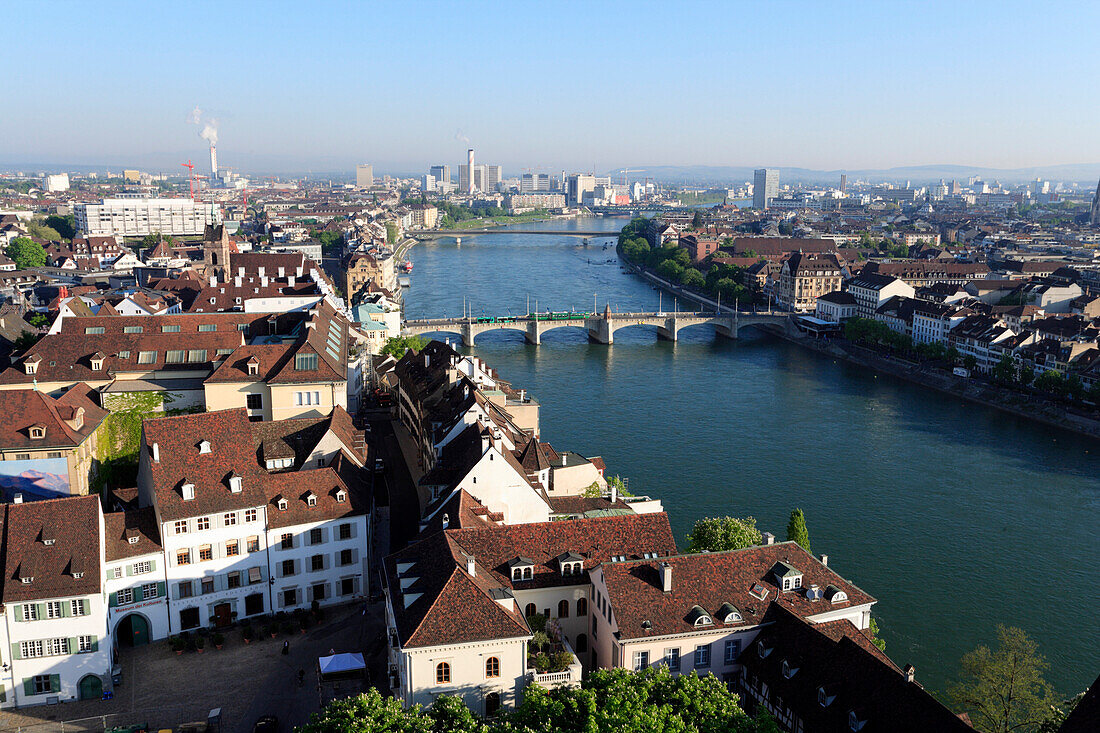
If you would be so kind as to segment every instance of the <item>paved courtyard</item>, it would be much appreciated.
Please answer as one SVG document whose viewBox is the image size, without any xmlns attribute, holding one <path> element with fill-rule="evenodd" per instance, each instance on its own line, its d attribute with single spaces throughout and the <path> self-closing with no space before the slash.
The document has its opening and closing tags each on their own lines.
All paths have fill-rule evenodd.
<svg viewBox="0 0 1100 733">
<path fill-rule="evenodd" d="M 255 640 L 246 646 L 238 629 L 228 631 L 223 649 L 216 650 L 208 639 L 204 653 L 190 652 L 177 656 L 163 640 L 137 649 L 121 649 L 122 684 L 115 689 L 113 700 L 75 702 L 0 712 L 0 730 L 21 730 L 30 733 L 51 733 L 66 731 L 103 731 L 105 727 L 146 722 L 153 731 L 193 721 L 204 721 L 211 709 L 221 707 L 223 733 L 250 733 L 255 719 L 264 714 L 276 714 L 284 731 L 305 722 L 319 707 L 316 659 L 332 650 L 339 652 L 361 651 L 367 656 L 372 682 L 384 680 L 385 647 L 384 612 L 381 603 L 372 604 L 365 615 L 363 603 L 327 608 L 323 623 L 302 633 Z M 299 687 L 296 676 L 299 669 L 306 670 L 305 683 Z M 289 655 L 281 655 L 284 641 L 289 641 Z"/>
</svg>

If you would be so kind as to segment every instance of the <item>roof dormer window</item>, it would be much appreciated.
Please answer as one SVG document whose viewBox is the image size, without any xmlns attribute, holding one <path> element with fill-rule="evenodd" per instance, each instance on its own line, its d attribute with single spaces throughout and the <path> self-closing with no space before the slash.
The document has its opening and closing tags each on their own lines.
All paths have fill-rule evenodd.
<svg viewBox="0 0 1100 733">
<path fill-rule="evenodd" d="M 184 500 L 193 500 L 195 497 L 195 485 L 191 483 L 184 483 L 181 487 L 182 496 Z"/>
<path fill-rule="evenodd" d="M 311 492 L 311 493 L 307 494 L 306 499 L 307 506 L 312 507 L 316 506 L 317 502 L 317 496 Z"/>
<path fill-rule="evenodd" d="M 817 689 L 817 700 L 819 705 L 824 708 L 828 706 L 833 700 L 834 696 L 829 696 L 823 686 Z"/>
<path fill-rule="evenodd" d="M 99 352 L 97 352 L 90 357 L 91 369 L 94 371 L 100 371 L 103 367 L 105 358 L 103 354 Z"/>
<path fill-rule="evenodd" d="M 243 488 L 243 478 L 233 473 L 229 478 L 229 488 L 232 493 L 240 493 Z"/>
<path fill-rule="evenodd" d="M 45 437 L 46 430 L 45 426 L 39 425 L 34 425 L 29 428 L 29 435 L 31 439 L 37 440 L 44 439 Z"/>
<path fill-rule="evenodd" d="M 342 503 L 346 502 L 347 496 L 347 491 L 341 489 L 336 492 L 335 498 L 338 503 Z M 446 515 L 444 515 L 444 519 L 447 519 Z"/>
<path fill-rule="evenodd" d="M 19 581 L 23 584 L 31 584 L 33 581 L 33 576 L 22 576 Z"/>
<path fill-rule="evenodd" d="M 288 507 L 288 501 L 283 497 L 279 497 L 276 501 L 277 508 L 281 511 L 285 511 Z"/>
<path fill-rule="evenodd" d="M 716 615 L 720 619 L 723 624 L 743 623 L 743 617 L 739 610 L 731 603 L 727 602 L 720 607 Z"/>
<path fill-rule="evenodd" d="M 861 730 L 864 725 L 865 721 L 861 720 L 854 710 L 849 712 L 848 721 L 849 730 L 853 732 L 853 733 Z"/>
<path fill-rule="evenodd" d="M 798 668 L 791 665 L 788 660 L 783 660 L 781 665 L 781 669 L 782 673 L 785 678 L 790 679 L 798 670 Z"/>
<path fill-rule="evenodd" d="M 137 544 L 140 538 L 136 535 L 128 538 L 128 543 L 132 545 Z"/>
<path fill-rule="evenodd" d="M 79 571 L 73 571 L 72 576 L 76 579 L 82 578 L 84 575 L 84 573 Z"/>
<path fill-rule="evenodd" d="M 200 455 L 201 454 L 209 454 L 211 451 L 211 443 L 206 440 L 202 440 L 198 445 Z"/>
<path fill-rule="evenodd" d="M 519 556 L 509 563 L 511 571 L 512 581 L 529 580 L 533 578 L 533 560 Z"/>
<path fill-rule="evenodd" d="M 713 619 L 701 606 L 695 605 L 688 614 L 688 620 L 693 626 L 698 627 L 708 626 L 713 624 Z"/>
<path fill-rule="evenodd" d="M 24 364 L 25 374 L 32 375 L 36 374 L 37 368 L 41 361 L 41 357 L 37 355 L 26 357 Z"/>
<path fill-rule="evenodd" d="M 831 603 L 836 604 L 848 601 L 848 597 L 846 592 L 831 584 L 826 587 L 825 598 Z"/>
<path fill-rule="evenodd" d="M 767 657 L 770 653 L 771 649 L 765 645 L 763 641 L 757 642 L 757 652 L 759 657 L 763 659 Z"/>
<path fill-rule="evenodd" d="M 250 376 L 254 376 L 258 375 L 259 360 L 254 356 L 247 361 L 247 374 Z"/>
</svg>

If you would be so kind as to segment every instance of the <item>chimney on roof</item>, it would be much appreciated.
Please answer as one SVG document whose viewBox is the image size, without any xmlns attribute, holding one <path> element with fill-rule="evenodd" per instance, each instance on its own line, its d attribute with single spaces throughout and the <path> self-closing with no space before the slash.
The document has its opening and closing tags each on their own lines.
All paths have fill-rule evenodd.
<svg viewBox="0 0 1100 733">
<path fill-rule="evenodd" d="M 281 278 L 285 277 L 285 270 L 284 266 L 279 266 L 278 269 L 278 277 Z"/>
<path fill-rule="evenodd" d="M 775 544 L 775 535 L 769 532 L 762 532 L 762 541 L 763 545 L 767 546 Z"/>
<path fill-rule="evenodd" d="M 259 266 L 258 269 L 258 274 L 262 279 L 265 275 L 266 270 L 265 266 Z"/>
<path fill-rule="evenodd" d="M 13 497 L 13 503 L 18 504 L 22 504 L 24 500 L 23 493 L 15 493 Z"/>
<path fill-rule="evenodd" d="M 661 583 L 662 591 L 667 593 L 672 591 L 672 567 L 667 561 L 663 561 L 657 564 Z"/>
<path fill-rule="evenodd" d="M 288 284 L 291 288 L 295 287 L 296 281 L 296 279 L 294 275 L 290 275 L 288 279 Z"/>
<path fill-rule="evenodd" d="M 159 443 L 155 442 L 152 445 L 152 458 L 154 462 L 160 462 Z"/>
<path fill-rule="evenodd" d="M 466 572 L 472 577 L 476 577 L 476 573 L 475 558 L 473 555 L 466 555 Z"/>
<path fill-rule="evenodd" d="M 903 669 L 903 673 L 906 683 L 913 683 L 915 680 L 915 667 L 911 664 L 907 664 Z"/>
<path fill-rule="evenodd" d="M 828 555 L 824 553 L 820 555 L 820 561 L 822 565 L 827 567 L 828 565 L 828 559 L 829 559 Z"/>
</svg>

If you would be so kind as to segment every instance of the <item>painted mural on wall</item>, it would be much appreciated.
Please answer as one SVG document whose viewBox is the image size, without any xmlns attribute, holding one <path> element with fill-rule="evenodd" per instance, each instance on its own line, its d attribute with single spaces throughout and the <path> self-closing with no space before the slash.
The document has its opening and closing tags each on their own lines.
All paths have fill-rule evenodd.
<svg viewBox="0 0 1100 733">
<path fill-rule="evenodd" d="M 25 500 L 46 499 L 66 496 L 71 493 L 68 472 L 67 460 L 62 458 L 8 461 L 0 461 L 0 487 L 5 501 L 11 501 L 14 494 L 23 493 Z"/>
</svg>

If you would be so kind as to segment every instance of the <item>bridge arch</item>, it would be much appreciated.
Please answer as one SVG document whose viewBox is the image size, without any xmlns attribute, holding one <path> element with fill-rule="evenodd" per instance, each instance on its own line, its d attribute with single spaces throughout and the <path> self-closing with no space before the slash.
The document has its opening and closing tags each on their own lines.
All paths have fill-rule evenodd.
<svg viewBox="0 0 1100 733">
<path fill-rule="evenodd" d="M 463 335 L 460 328 L 442 326 L 429 330 L 415 329 L 417 330 L 405 330 L 402 335 L 413 335 L 420 336 L 428 340 L 432 340 L 438 335 L 445 335 L 451 337 L 457 337 L 457 341 L 463 342 Z"/>
<path fill-rule="evenodd" d="M 553 331 L 564 329 L 572 329 L 578 331 L 587 336 L 588 332 L 588 328 L 583 321 L 575 322 L 555 322 L 551 321 L 544 324 L 540 322 L 538 331 L 542 334 Z"/>
<path fill-rule="evenodd" d="M 505 331 L 515 332 L 526 338 L 527 331 L 526 324 L 507 323 L 503 324 L 474 324 L 472 331 L 471 341 L 476 342 L 478 337 L 484 334 Z"/>
</svg>

